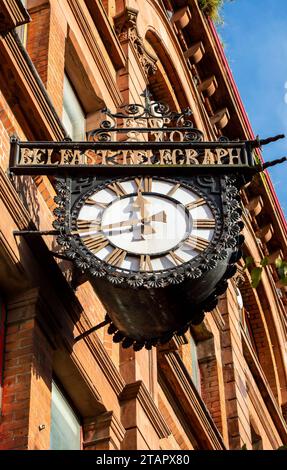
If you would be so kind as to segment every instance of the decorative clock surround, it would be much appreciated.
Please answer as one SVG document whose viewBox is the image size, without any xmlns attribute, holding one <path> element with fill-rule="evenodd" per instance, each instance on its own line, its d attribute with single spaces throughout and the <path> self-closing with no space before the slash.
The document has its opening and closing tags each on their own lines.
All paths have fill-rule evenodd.
<svg viewBox="0 0 287 470">
<path fill-rule="evenodd" d="M 132 269 L 123 266 L 124 262 L 117 265 L 109 261 L 109 254 L 113 254 L 112 247 L 122 249 L 121 256 L 126 251 L 124 246 L 117 246 L 116 237 L 105 235 L 100 226 L 100 222 L 95 227 L 95 218 L 90 219 L 90 225 L 86 228 L 81 228 L 86 223 L 85 219 L 79 221 L 79 215 L 85 209 L 93 209 L 93 195 L 96 203 L 96 194 L 100 194 L 117 182 L 130 184 L 133 180 L 141 180 L 141 175 L 134 178 L 117 179 L 94 185 L 87 191 L 79 197 L 73 206 L 70 215 L 66 211 L 70 196 L 68 186 L 62 181 L 57 183 L 56 187 L 59 193 L 55 200 L 59 206 L 55 211 L 57 218 L 54 227 L 61 230 L 62 234 L 58 238 L 58 242 L 65 250 L 67 256 L 74 260 L 78 267 L 96 277 L 106 276 L 109 281 L 114 284 L 125 284 L 131 287 L 142 287 L 146 288 L 159 287 L 165 287 L 170 284 L 178 284 L 186 279 L 199 278 L 203 272 L 214 269 L 218 261 L 227 257 L 227 249 L 234 248 L 238 245 L 238 236 L 241 228 L 240 219 L 240 205 L 238 201 L 238 189 L 234 186 L 235 178 L 225 177 L 226 191 L 224 204 L 226 208 L 222 219 L 219 210 L 213 200 L 197 185 L 185 182 L 180 179 L 154 178 L 154 182 L 159 182 L 163 188 L 165 184 L 173 190 L 177 185 L 197 196 L 198 200 L 207 202 L 201 206 L 206 207 L 213 217 L 210 222 L 212 228 L 200 228 L 201 234 L 213 232 L 208 244 L 202 243 L 196 250 L 196 241 L 193 256 L 183 262 L 172 260 L 169 249 L 163 251 L 168 261 L 168 268 L 160 267 L 155 255 L 147 251 L 141 252 L 135 249 L 136 254 L 132 253 L 133 258 Z M 146 269 L 140 269 L 140 257 L 144 255 L 151 256 L 151 263 L 157 266 Z M 197 213 L 199 208 L 195 207 L 189 211 L 190 217 L 189 222 L 192 226 L 192 213 Z M 99 201 L 100 205 L 97 214 L 101 212 L 105 214 L 108 209 L 103 209 L 104 204 Z M 146 226 L 150 228 L 156 225 L 163 225 L 162 221 L 155 221 Z M 97 256 L 101 243 L 106 256 Z M 70 216 L 71 224 L 69 230 L 64 222 Z M 114 199 L 124 202 L 128 195 Z M 176 191 L 171 198 L 165 200 L 176 201 Z M 136 200 L 138 194 L 133 191 L 131 198 Z M 182 240 L 169 247 L 173 249 L 180 244 Z M 149 192 L 142 192 L 143 197 L 147 199 Z M 139 245 L 139 241 L 135 240 L 132 244 Z M 137 220 L 136 216 L 132 216 L 132 221 Z M 180 258 L 176 250 L 172 252 Z M 183 211 L 183 206 L 179 205 L 181 212 Z M 152 235 L 148 234 L 146 238 L 150 239 Z M 106 232 L 111 228 L 106 225 Z M 152 196 L 156 199 L 157 193 Z M 90 243 L 86 246 L 85 241 Z M 111 202 L 108 207 L 112 207 Z M 188 236 L 184 237 L 188 240 Z"/>
<path fill-rule="evenodd" d="M 65 254 L 84 272 L 89 273 L 91 281 L 108 311 L 111 323 L 108 331 L 114 335 L 114 341 L 122 341 L 125 347 L 133 346 L 137 350 L 167 341 L 174 334 L 183 334 L 191 323 L 196 324 L 203 320 L 205 311 L 211 311 L 217 305 L 217 296 L 225 292 L 228 278 L 232 277 L 236 271 L 235 263 L 241 257 L 240 248 L 244 238 L 239 234 L 243 227 L 240 217 L 241 211 L 237 177 L 232 175 L 220 177 L 198 176 L 188 180 L 181 178 L 152 178 L 155 189 L 159 186 L 163 192 L 166 184 L 172 193 L 171 201 L 176 200 L 176 187 L 183 188 L 189 196 L 193 195 L 196 201 L 201 201 L 208 218 L 206 223 L 212 228 L 201 228 L 201 234 L 206 231 L 205 239 L 209 241 L 192 251 L 192 258 L 182 263 L 168 254 L 171 248 L 178 254 L 173 244 L 163 252 L 170 258 L 170 265 L 162 269 L 151 269 L 158 253 L 151 254 L 144 269 L 140 267 L 143 254 L 135 249 L 132 255 L 139 268 L 131 269 L 123 266 L 123 254 L 125 246 L 118 247 L 115 240 L 121 237 L 121 232 L 113 238 L 113 229 L 119 229 L 114 224 L 118 225 L 124 222 L 124 244 L 128 233 L 128 243 L 137 245 L 143 241 L 137 238 L 152 238 L 151 229 L 156 230 L 156 226 L 165 224 L 164 209 L 154 212 L 160 219 L 149 222 L 147 235 L 139 230 L 125 232 L 125 221 L 135 223 L 141 217 L 127 212 L 123 220 L 121 211 L 116 211 L 116 222 L 107 223 L 105 215 L 113 205 L 113 191 L 109 189 L 110 202 L 107 206 L 99 200 L 106 190 L 118 182 L 116 189 L 120 192 L 131 185 L 134 181 L 146 181 L 137 174 L 133 178 L 129 177 L 100 181 L 94 178 L 78 180 L 58 180 L 56 186 L 58 193 L 55 200 L 59 207 L 55 210 L 56 220 L 53 226 L 62 233 L 57 239 Z M 116 203 L 130 199 L 133 207 L 137 199 L 139 192 L 132 189 L 132 193 L 118 195 L 114 192 Z M 95 220 L 92 212 L 90 231 L 86 232 L 86 218 L 98 199 L 102 206 L 97 212 Z M 193 224 L 192 214 L 197 212 L 197 208 L 187 211 L 187 229 L 186 240 L 191 236 Z M 147 200 L 157 194 L 144 191 L 139 195 Z M 105 239 L 97 238 L 102 227 L 105 234 Z M 98 243 L 102 243 L 102 255 L 99 249 Z M 129 242 L 135 233 L 136 240 Z M 98 212 L 103 215 L 98 220 Z"/>
</svg>

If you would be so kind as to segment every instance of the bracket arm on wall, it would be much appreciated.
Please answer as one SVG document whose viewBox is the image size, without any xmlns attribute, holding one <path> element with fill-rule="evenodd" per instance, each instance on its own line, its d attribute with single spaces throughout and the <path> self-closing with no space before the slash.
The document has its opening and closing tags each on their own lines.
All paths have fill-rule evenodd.
<svg viewBox="0 0 287 470">
<path fill-rule="evenodd" d="M 74 340 L 75 343 L 90 335 L 90 334 L 107 325 L 110 324 L 111 320 L 109 319 L 107 320 L 105 320 L 97 325 L 91 328 L 85 332 L 75 337 Z"/>
<path fill-rule="evenodd" d="M 284 157 L 280 159 L 277 159 L 273 161 L 265 162 L 262 166 L 264 171 L 266 169 L 274 166 L 285 162 L 287 161 L 287 157 Z"/>
<path fill-rule="evenodd" d="M 34 230 L 22 230 L 20 231 L 13 231 L 13 235 L 16 236 L 38 236 L 55 235 L 60 235 L 60 232 L 57 230 L 40 231 Z"/>
</svg>

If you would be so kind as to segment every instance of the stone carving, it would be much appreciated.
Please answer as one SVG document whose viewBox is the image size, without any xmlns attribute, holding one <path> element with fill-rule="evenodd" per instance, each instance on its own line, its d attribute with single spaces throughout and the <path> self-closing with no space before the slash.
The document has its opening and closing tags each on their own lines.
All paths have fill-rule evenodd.
<svg viewBox="0 0 287 470">
<path fill-rule="evenodd" d="M 121 43 L 130 41 L 134 48 L 135 52 L 144 71 L 147 76 L 154 74 L 156 72 L 157 68 L 156 64 L 157 58 L 150 54 L 146 49 L 144 45 L 143 40 L 139 35 L 137 27 L 137 21 L 138 11 L 131 8 L 126 8 L 125 10 L 114 18 L 116 32 Z"/>
</svg>

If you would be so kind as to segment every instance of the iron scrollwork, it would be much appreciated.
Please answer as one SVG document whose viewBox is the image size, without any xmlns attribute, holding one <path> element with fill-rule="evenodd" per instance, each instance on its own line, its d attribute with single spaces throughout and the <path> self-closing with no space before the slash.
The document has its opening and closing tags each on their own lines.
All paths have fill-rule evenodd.
<svg viewBox="0 0 287 470">
<path fill-rule="evenodd" d="M 203 133 L 199 130 L 193 127 L 193 123 L 191 120 L 192 112 L 190 108 L 186 108 L 179 113 L 171 111 L 168 105 L 162 102 L 155 101 L 151 100 L 151 96 L 147 89 L 144 94 L 145 104 L 130 104 L 122 106 L 118 112 L 112 113 L 109 109 L 105 108 L 101 111 L 106 117 L 101 121 L 99 128 L 89 132 L 87 137 L 89 141 L 98 142 L 111 142 L 116 140 L 117 134 L 121 134 L 127 141 L 144 141 L 144 134 L 148 135 L 148 141 L 161 142 L 165 141 L 178 142 L 199 142 L 203 141 Z"/>
</svg>

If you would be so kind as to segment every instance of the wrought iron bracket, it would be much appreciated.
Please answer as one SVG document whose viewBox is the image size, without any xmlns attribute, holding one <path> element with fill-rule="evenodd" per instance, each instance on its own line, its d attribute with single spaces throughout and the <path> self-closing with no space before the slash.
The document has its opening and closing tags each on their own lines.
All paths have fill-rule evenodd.
<svg viewBox="0 0 287 470">
<path fill-rule="evenodd" d="M 75 343 L 83 339 L 88 336 L 95 331 L 96 331 L 105 326 L 109 324 L 110 324 L 110 320 L 104 320 L 104 321 L 95 326 L 91 328 L 85 332 L 75 337 L 74 340 Z"/>
<path fill-rule="evenodd" d="M 13 235 L 16 236 L 30 236 L 28 237 L 37 236 L 58 235 L 60 235 L 60 232 L 57 230 L 38 231 L 36 230 L 22 230 L 20 231 L 13 231 Z"/>
<path fill-rule="evenodd" d="M 30 238 L 50 235 L 51 236 L 60 235 L 60 231 L 58 230 L 36 231 L 38 230 L 23 230 L 19 231 L 13 231 L 13 236 L 21 236 Z M 75 291 L 81 284 L 87 280 L 87 276 L 78 269 L 73 266 L 73 271 L 71 285 L 72 289 Z M 67 255 L 57 252 L 50 250 L 50 254 L 54 257 L 63 260 L 71 262 L 73 261 Z"/>
<path fill-rule="evenodd" d="M 60 235 L 60 232 L 57 230 L 37 231 L 39 230 L 22 230 L 18 231 L 13 231 L 14 238 L 15 237 L 19 236 L 24 237 L 33 238 L 33 237 L 50 236 Z M 50 254 L 54 257 L 60 259 L 71 262 L 72 260 L 65 255 L 54 251 L 50 250 Z"/>
<path fill-rule="evenodd" d="M 284 134 L 280 134 L 278 135 L 264 139 L 259 139 L 259 136 L 257 136 L 256 140 L 254 141 L 258 143 L 257 147 L 261 147 L 270 143 L 275 142 L 281 139 L 284 139 L 285 137 L 285 135 Z"/>
<path fill-rule="evenodd" d="M 282 157 L 281 159 L 277 159 L 273 161 L 265 162 L 262 166 L 263 170 L 264 170 L 271 167 L 275 166 L 279 164 L 281 164 L 287 161 L 287 157 Z"/>
</svg>

